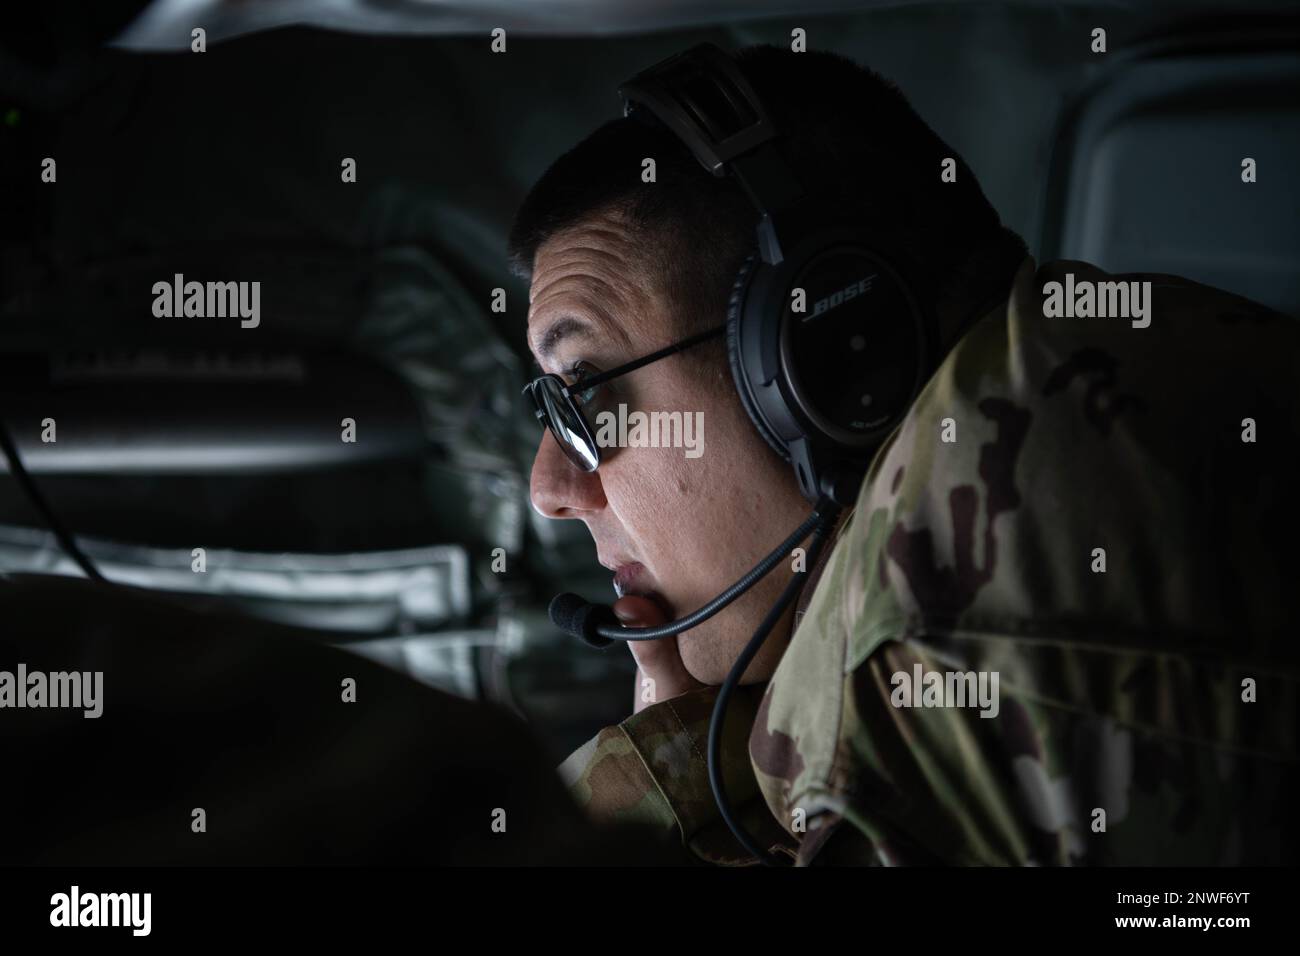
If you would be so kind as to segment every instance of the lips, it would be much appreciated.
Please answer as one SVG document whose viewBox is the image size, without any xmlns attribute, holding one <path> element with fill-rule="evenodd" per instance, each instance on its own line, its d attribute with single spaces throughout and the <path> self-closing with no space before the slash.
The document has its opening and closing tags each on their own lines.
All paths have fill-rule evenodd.
<svg viewBox="0 0 1300 956">
<path fill-rule="evenodd" d="M 646 589 L 648 576 L 645 568 L 639 561 L 617 566 L 614 572 L 613 581 L 613 586 L 617 596 L 621 597 L 631 593 L 640 593 Z"/>
<path fill-rule="evenodd" d="M 619 600 L 626 596 L 632 595 L 646 599 L 659 609 L 663 621 L 673 620 L 675 616 L 674 608 L 661 593 L 654 589 L 654 578 L 641 564 L 633 562 L 619 567 L 615 570 L 613 586 Z"/>
</svg>

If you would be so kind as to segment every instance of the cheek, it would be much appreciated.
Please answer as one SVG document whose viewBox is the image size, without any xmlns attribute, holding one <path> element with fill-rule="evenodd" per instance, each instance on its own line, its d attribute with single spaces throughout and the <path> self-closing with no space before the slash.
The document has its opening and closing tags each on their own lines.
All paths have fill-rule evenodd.
<svg viewBox="0 0 1300 956">
<path fill-rule="evenodd" d="M 697 457 L 687 457 L 682 448 L 633 447 L 618 449 L 617 457 L 602 467 L 602 482 L 608 504 L 652 571 L 667 585 L 672 578 L 678 588 L 693 582 L 712 588 L 715 573 L 730 573 L 717 567 L 718 542 L 732 540 L 753 510 L 751 499 L 760 493 L 761 484 L 755 484 L 754 463 L 745 459 L 750 446 L 736 434 L 739 424 L 725 407 L 705 411 L 703 452 Z"/>
<path fill-rule="evenodd" d="M 621 523 L 642 550 L 644 559 L 650 561 L 669 546 L 679 549 L 687 545 L 695 511 L 701 507 L 701 495 L 697 492 L 703 476 L 701 462 L 684 460 L 679 449 L 631 447 L 619 449 L 616 460 L 601 468 L 607 502 Z"/>
</svg>

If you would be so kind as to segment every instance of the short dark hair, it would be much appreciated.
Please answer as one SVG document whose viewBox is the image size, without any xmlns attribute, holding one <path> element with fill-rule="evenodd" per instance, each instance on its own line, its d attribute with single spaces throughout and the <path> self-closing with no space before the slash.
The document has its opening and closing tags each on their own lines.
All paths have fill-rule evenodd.
<svg viewBox="0 0 1300 956">
<path fill-rule="evenodd" d="M 737 51 L 736 62 L 767 108 L 782 137 L 781 150 L 807 189 L 823 200 L 856 207 L 871 224 L 883 247 L 911 264 L 917 281 L 937 297 L 963 293 L 957 286 L 975 279 L 958 268 L 980 244 L 1012 238 L 1026 255 L 1023 242 L 1001 226 L 1000 219 L 961 157 L 923 121 L 892 82 L 840 55 L 819 51 L 798 53 L 765 44 Z M 530 191 L 517 213 L 508 244 L 512 272 L 530 281 L 536 252 L 547 239 L 566 229 L 609 213 L 624 216 L 647 252 L 645 264 L 661 284 L 685 333 L 722 322 L 736 271 L 753 247 L 758 214 L 733 179 L 712 177 L 673 134 L 627 117 L 606 123 L 552 164 Z M 941 182 L 941 162 L 950 156 L 956 163 L 956 182 Z M 655 157 L 656 182 L 642 182 L 642 160 Z M 982 299 L 989 290 L 970 289 L 972 300 Z"/>
</svg>

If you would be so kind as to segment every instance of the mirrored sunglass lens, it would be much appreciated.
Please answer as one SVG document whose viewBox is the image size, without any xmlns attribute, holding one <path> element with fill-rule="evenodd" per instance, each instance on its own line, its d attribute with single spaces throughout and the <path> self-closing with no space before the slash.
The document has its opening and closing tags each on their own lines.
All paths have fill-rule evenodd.
<svg viewBox="0 0 1300 956">
<path fill-rule="evenodd" d="M 597 451 L 588 438 L 584 422 L 576 417 L 576 413 L 563 395 L 560 384 L 556 380 L 548 378 L 540 382 L 537 390 L 543 405 L 551 430 L 570 459 L 577 465 L 587 471 L 595 470 L 599 461 Z"/>
</svg>

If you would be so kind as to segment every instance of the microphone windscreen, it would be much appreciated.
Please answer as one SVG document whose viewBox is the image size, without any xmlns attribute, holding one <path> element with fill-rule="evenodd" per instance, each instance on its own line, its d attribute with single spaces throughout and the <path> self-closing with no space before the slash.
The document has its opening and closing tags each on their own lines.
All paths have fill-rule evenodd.
<svg viewBox="0 0 1300 956">
<path fill-rule="evenodd" d="M 549 617 L 553 624 L 559 629 L 578 637 L 582 636 L 578 620 L 578 613 L 589 603 L 575 593 L 563 593 L 556 596 L 549 605 Z"/>
<path fill-rule="evenodd" d="M 548 613 L 553 624 L 559 629 L 579 638 L 593 647 L 604 648 L 613 643 L 610 639 L 600 635 L 596 629 L 601 625 L 617 625 L 617 620 L 609 608 L 588 602 L 578 595 L 571 593 L 563 593 L 555 597 L 550 604 Z"/>
</svg>

